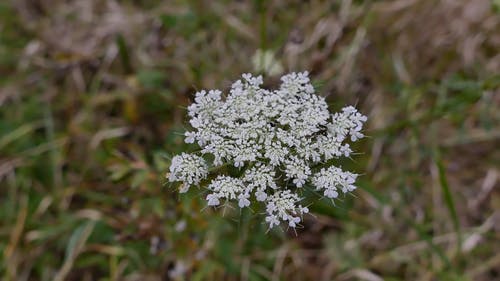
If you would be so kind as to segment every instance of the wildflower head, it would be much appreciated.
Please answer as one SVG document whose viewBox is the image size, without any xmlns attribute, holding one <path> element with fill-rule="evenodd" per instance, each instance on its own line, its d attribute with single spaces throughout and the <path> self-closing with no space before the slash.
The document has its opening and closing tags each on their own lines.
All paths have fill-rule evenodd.
<svg viewBox="0 0 500 281">
<path fill-rule="evenodd" d="M 227 202 L 235 202 L 242 209 L 254 204 L 263 205 L 266 213 L 265 220 L 271 228 L 284 222 L 290 227 L 296 227 L 308 209 L 300 205 L 302 189 L 309 185 L 322 192 L 325 197 L 336 198 L 342 193 L 348 193 L 355 189 L 354 183 L 357 175 L 335 166 L 324 167 L 323 163 L 335 158 L 348 157 L 352 151 L 347 141 L 356 141 L 364 136 L 361 131 L 367 118 L 350 105 L 332 115 L 324 98 L 315 94 L 307 72 L 287 74 L 281 78 L 282 84 L 277 90 L 269 90 L 261 87 L 263 83 L 262 77 L 244 74 L 241 80 L 235 81 L 225 99 L 220 90 L 201 91 L 197 93 L 193 104 L 188 107 L 188 113 L 193 130 L 185 133 L 185 143 L 197 143 L 201 149 L 199 155 L 183 153 L 172 160 L 169 180 L 183 182 L 184 186 L 198 185 L 202 179 L 208 178 L 212 179 L 204 188 L 208 190 L 206 197 L 209 206 L 218 206 Z M 209 175 L 208 166 L 215 168 L 222 165 L 232 165 L 240 171 L 239 175 L 217 174 Z M 212 160 L 210 164 L 206 164 L 204 158 Z"/>
<path fill-rule="evenodd" d="M 174 157 L 171 162 L 169 178 L 170 181 L 179 181 L 183 182 L 183 187 L 181 188 L 181 192 L 187 192 L 190 185 L 197 185 L 203 179 L 208 175 L 208 169 L 205 161 L 202 157 L 198 156 L 199 155 L 183 153 Z"/>
</svg>

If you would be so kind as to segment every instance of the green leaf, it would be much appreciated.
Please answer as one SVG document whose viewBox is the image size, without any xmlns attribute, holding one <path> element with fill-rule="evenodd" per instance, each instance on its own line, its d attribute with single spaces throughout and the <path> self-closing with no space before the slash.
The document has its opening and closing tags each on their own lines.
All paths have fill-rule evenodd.
<svg viewBox="0 0 500 281">
<path fill-rule="evenodd" d="M 138 80 L 142 86 L 148 89 L 159 89 L 163 88 L 165 79 L 165 74 L 162 72 L 154 70 L 141 70 L 137 75 Z"/>
<path fill-rule="evenodd" d="M 130 166 L 122 165 L 115 165 L 110 168 L 111 172 L 110 178 L 114 181 L 118 181 L 122 179 L 131 171 L 131 167 Z"/>
<path fill-rule="evenodd" d="M 66 250 L 65 256 L 66 260 L 70 259 L 74 259 L 78 254 L 78 253 L 84 245 L 89 237 L 93 230 L 95 225 L 95 221 L 88 221 L 88 222 L 79 226 L 72 234 L 67 245 Z"/>
<path fill-rule="evenodd" d="M 126 73 L 132 73 L 133 69 L 130 60 L 130 56 L 126 42 L 124 37 L 120 34 L 116 36 L 116 43 L 118 47 L 120 58 L 124 69 Z"/>
<path fill-rule="evenodd" d="M 148 174 L 148 171 L 144 170 L 140 170 L 142 171 L 138 171 L 132 176 L 131 185 L 132 188 L 135 189 L 145 182 L 147 178 Z"/>
<path fill-rule="evenodd" d="M 461 251 L 462 238 L 460 225 L 456 209 L 454 201 L 452 194 L 450 190 L 445 171 L 445 167 L 442 160 L 439 155 L 439 150 L 436 154 L 436 158 L 435 161 L 438 168 L 438 173 L 440 185 L 444 196 L 445 203 L 447 207 L 453 222 L 454 228 L 457 233 L 458 237 L 457 242 L 457 248 L 460 253 Z"/>
<path fill-rule="evenodd" d="M 172 28 L 176 26 L 177 22 L 177 17 L 173 15 L 163 14 L 165 15 L 160 15 L 160 19 L 163 25 L 168 28 Z"/>
</svg>

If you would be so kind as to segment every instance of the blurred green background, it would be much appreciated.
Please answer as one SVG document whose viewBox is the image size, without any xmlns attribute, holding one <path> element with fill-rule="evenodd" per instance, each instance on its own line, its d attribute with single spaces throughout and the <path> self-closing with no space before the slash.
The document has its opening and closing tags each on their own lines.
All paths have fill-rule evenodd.
<svg viewBox="0 0 500 281">
<path fill-rule="evenodd" d="M 498 185 L 500 154 L 500 2 L 496 0 L 452 1 L 420 0 L 370 1 L 356 0 L 328 1 L 234 1 L 2 0 L 0 6 L 0 274 L 2 280 L 454 280 L 500 280 L 500 192 Z M 342 165 L 361 174 L 356 193 L 334 203 L 315 199 L 312 213 L 298 232 L 277 230 L 267 233 L 261 215 L 230 211 L 225 214 L 207 208 L 197 189 L 182 197 L 164 179 L 172 155 L 187 150 L 181 134 L 188 126 L 185 109 L 197 90 L 215 88 L 226 90 L 243 72 L 265 73 L 266 86 L 276 87 L 282 72 L 309 70 L 319 94 L 327 97 L 333 111 L 353 103 L 369 118 L 365 139 L 354 147 L 360 153 Z"/>
</svg>

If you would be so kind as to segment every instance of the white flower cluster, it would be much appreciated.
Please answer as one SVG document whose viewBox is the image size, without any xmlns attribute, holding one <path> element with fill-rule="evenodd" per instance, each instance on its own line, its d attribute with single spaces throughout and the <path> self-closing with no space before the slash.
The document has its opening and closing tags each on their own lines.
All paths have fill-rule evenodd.
<svg viewBox="0 0 500 281">
<path fill-rule="evenodd" d="M 263 83 L 261 76 L 255 77 L 247 73 L 232 85 L 229 95 L 224 98 L 220 90 L 201 91 L 196 94 L 195 101 L 188 109 L 190 123 L 194 130 L 185 133 L 185 143 L 198 143 L 201 148 L 201 153 L 211 160 L 211 166 L 216 168 L 224 164 L 234 165 L 241 172 L 237 175 L 219 175 L 206 186 L 209 192 L 206 198 L 209 206 L 216 206 L 236 199 L 240 208 L 250 206 L 252 197 L 266 205 L 266 220 L 270 228 L 287 221 L 289 227 L 296 227 L 304 213 L 308 213 L 308 209 L 300 205 L 301 200 L 298 193 L 308 182 L 328 198 L 338 198 L 339 192 L 347 193 L 355 189 L 354 183 L 357 175 L 334 166 L 320 168 L 329 160 L 343 156 L 349 157 L 352 151 L 346 140 L 356 141 L 364 136 L 361 132 L 363 123 L 368 119 L 351 106 L 346 107 L 340 112 L 331 115 L 323 97 L 315 95 L 307 72 L 287 74 L 281 78 L 282 84 L 278 90 L 268 90 L 261 87 Z M 201 156 L 184 153 L 173 158 L 170 170 L 170 181 L 183 181 L 182 191 L 187 191 L 190 185 L 198 185 L 201 180 L 208 177 L 208 165 Z"/>
<path fill-rule="evenodd" d="M 169 181 L 180 181 L 184 183 L 180 191 L 183 193 L 188 191 L 190 185 L 195 185 L 199 184 L 201 180 L 207 177 L 208 173 L 208 168 L 206 163 L 204 159 L 198 155 L 183 153 L 174 157 L 171 162 L 170 170 Z"/>
</svg>

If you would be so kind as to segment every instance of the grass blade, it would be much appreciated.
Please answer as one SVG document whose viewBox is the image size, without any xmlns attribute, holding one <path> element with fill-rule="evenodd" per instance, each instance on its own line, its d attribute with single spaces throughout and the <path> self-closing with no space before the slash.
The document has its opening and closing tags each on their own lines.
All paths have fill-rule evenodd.
<svg viewBox="0 0 500 281">
<path fill-rule="evenodd" d="M 93 230 L 95 225 L 95 221 L 89 221 L 84 224 L 80 225 L 72 234 L 68 242 L 66 250 L 65 259 L 63 264 L 61 268 L 57 273 L 54 280 L 59 281 L 65 280 L 68 273 L 70 272 L 77 257 L 82 250 Z"/>
<path fill-rule="evenodd" d="M 453 196 L 450 189 L 446 175 L 444 163 L 439 155 L 439 150 L 436 154 L 435 164 L 437 165 L 438 171 L 438 175 L 440 184 L 444 198 L 445 203 L 448 210 L 452 219 L 453 225 L 456 232 L 458 236 L 457 243 L 457 249 L 458 253 L 461 253 L 462 237 L 460 225 Z"/>
</svg>

